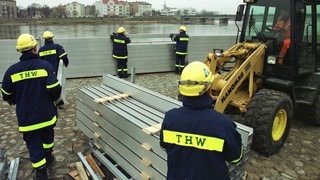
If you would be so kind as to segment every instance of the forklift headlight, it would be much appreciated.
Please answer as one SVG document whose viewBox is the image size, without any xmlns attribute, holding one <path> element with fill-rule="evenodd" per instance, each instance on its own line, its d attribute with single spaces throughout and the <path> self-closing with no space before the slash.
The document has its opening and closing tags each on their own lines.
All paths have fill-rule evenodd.
<svg viewBox="0 0 320 180">
<path fill-rule="evenodd" d="M 268 56 L 267 59 L 267 63 L 270 64 L 276 64 L 276 56 Z"/>
</svg>

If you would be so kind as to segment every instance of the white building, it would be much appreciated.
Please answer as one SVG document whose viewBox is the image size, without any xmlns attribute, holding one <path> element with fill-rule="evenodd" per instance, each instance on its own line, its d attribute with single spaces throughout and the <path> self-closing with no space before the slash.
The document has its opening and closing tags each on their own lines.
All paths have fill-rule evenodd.
<svg viewBox="0 0 320 180">
<path fill-rule="evenodd" d="M 181 8 L 180 11 L 180 15 L 183 16 L 195 16 L 197 12 L 195 8 Z"/>
<path fill-rule="evenodd" d="M 67 17 L 85 17 L 85 5 L 77 2 L 71 2 L 73 3 L 69 3 L 65 5 L 66 9 Z"/>
<path fill-rule="evenodd" d="M 128 16 L 130 13 L 130 6 L 128 2 L 127 1 L 109 0 L 103 0 L 95 2 L 95 5 L 96 13 L 98 17 L 111 16 Z"/>
<path fill-rule="evenodd" d="M 132 15 L 135 16 L 152 16 L 152 5 L 150 3 L 146 2 L 143 2 L 138 1 L 134 2 L 130 2 L 130 6 L 132 7 L 131 10 Z"/>
<path fill-rule="evenodd" d="M 177 8 L 172 8 L 166 7 L 160 10 L 160 15 L 163 16 L 173 16 L 178 15 L 179 11 Z"/>
</svg>

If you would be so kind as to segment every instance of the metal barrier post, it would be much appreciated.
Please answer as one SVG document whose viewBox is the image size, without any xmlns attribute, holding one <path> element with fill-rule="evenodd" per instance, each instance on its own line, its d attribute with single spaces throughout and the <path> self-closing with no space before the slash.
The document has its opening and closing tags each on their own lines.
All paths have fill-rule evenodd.
<svg viewBox="0 0 320 180">
<path fill-rule="evenodd" d="M 135 83 L 135 68 L 133 67 L 130 68 L 131 79 L 131 83 Z"/>
</svg>

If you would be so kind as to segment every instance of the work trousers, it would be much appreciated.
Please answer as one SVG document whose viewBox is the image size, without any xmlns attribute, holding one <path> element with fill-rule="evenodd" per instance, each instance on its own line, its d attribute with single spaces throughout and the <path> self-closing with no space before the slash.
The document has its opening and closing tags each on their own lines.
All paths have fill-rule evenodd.
<svg viewBox="0 0 320 180">
<path fill-rule="evenodd" d="M 181 74 L 181 73 L 184 68 L 186 64 L 185 60 L 186 56 L 187 55 L 184 55 L 176 54 L 176 58 L 175 71 L 176 74 Z"/>
<path fill-rule="evenodd" d="M 43 166 L 46 165 L 46 157 L 48 154 L 51 155 L 54 144 L 54 126 L 48 126 L 50 127 L 43 128 L 41 129 L 23 133 L 23 138 L 29 151 L 30 159 L 32 163 L 32 167 L 34 168 L 38 168 Z"/>
<path fill-rule="evenodd" d="M 117 74 L 119 78 L 127 78 L 128 76 L 128 69 L 127 65 L 128 59 L 116 59 L 117 67 Z"/>
</svg>

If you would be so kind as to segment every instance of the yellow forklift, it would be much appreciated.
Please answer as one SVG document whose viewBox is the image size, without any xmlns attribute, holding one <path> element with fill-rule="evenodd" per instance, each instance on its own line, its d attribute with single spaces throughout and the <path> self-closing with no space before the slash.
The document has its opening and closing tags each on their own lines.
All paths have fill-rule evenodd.
<svg viewBox="0 0 320 180">
<path fill-rule="evenodd" d="M 215 102 L 214 109 L 218 111 L 229 115 L 239 122 L 254 128 L 252 148 L 265 156 L 269 156 L 278 152 L 284 144 L 289 134 L 291 123 L 294 117 L 304 120 L 316 125 L 320 125 L 320 4 L 320 0 L 244 0 L 244 4 L 238 6 L 236 17 L 236 23 L 238 30 L 236 44 L 227 50 L 215 49 L 207 55 L 205 62 L 210 68 L 215 77 L 211 90 L 211 95 Z"/>
</svg>

